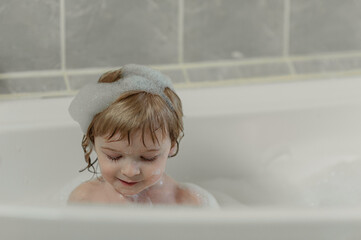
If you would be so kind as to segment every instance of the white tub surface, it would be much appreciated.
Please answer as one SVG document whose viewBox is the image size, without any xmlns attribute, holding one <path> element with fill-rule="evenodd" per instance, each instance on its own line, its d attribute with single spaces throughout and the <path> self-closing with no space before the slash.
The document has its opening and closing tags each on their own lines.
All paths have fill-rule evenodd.
<svg viewBox="0 0 361 240">
<path fill-rule="evenodd" d="M 66 110 L 72 98 L 41 99 L 0 102 L 0 239 L 101 239 L 105 238 L 138 239 L 316 239 L 361 239 L 361 140 L 361 78 L 350 78 L 273 84 L 201 89 L 178 90 L 183 102 L 185 117 L 185 137 L 182 141 L 179 156 L 168 160 L 167 172 L 177 180 L 196 183 L 212 193 L 222 206 L 221 210 L 192 208 L 101 206 L 66 206 L 65 201 L 70 191 L 80 182 L 89 178 L 90 174 L 79 174 L 78 170 L 85 166 L 80 145 L 82 134 L 76 123 L 71 120 Z"/>
</svg>

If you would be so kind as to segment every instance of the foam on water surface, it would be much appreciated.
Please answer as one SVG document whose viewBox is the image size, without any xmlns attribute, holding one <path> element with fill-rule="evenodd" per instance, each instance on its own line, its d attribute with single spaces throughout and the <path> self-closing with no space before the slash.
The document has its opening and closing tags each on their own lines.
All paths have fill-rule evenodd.
<svg viewBox="0 0 361 240">
<path fill-rule="evenodd" d="M 361 158 L 354 159 L 349 159 L 337 162 L 316 170 L 314 169 L 310 175 L 303 174 L 303 178 L 293 177 L 291 172 L 282 175 L 274 172 L 263 172 L 258 175 L 248 176 L 243 176 L 243 178 L 221 178 L 203 181 L 198 183 L 203 187 L 210 191 L 216 198 L 222 207 L 233 206 L 235 205 L 245 207 L 269 206 L 302 207 L 340 207 L 361 206 Z"/>
<path fill-rule="evenodd" d="M 305 192 L 304 195 L 312 206 L 318 206 L 322 207 L 333 206 L 361 206 L 361 173 L 360 175 L 361 167 L 361 159 L 353 161 L 341 162 L 326 168 L 311 176 L 305 180 L 304 185 Z"/>
<path fill-rule="evenodd" d="M 220 178 L 208 179 L 201 181 L 195 181 L 196 184 L 188 183 L 184 183 L 181 185 L 198 194 L 202 199 L 205 205 L 225 207 L 233 206 L 249 208 L 263 206 L 302 207 L 320 208 L 329 207 L 346 207 L 361 206 L 361 158 L 350 158 L 344 157 L 339 161 L 333 161 L 328 165 L 318 169 L 314 169 L 310 174 L 303 174 L 303 178 L 298 177 L 293 177 L 292 171 L 287 174 L 273 171 L 262 171 L 257 175 L 244 176 L 235 178 Z M 62 205 L 66 205 L 69 194 L 79 185 L 83 182 L 91 179 L 91 174 L 80 174 L 79 176 L 64 184 L 62 188 L 45 193 L 44 195 L 31 197 L 19 200 L 19 203 L 53 203 Z"/>
</svg>

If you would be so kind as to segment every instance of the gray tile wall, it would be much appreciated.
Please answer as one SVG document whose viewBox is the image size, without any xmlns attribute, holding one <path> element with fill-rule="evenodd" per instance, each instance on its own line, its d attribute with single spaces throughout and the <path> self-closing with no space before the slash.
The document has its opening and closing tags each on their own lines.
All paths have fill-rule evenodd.
<svg viewBox="0 0 361 240">
<path fill-rule="evenodd" d="M 59 0 L 53 0 L 34 1 L 14 0 L 1 0 L 0 5 L 0 69 L 1 73 L 6 72 L 28 71 L 39 70 L 60 69 L 60 39 L 59 6 Z"/>
<path fill-rule="evenodd" d="M 177 87 L 206 86 L 215 82 L 227 84 L 227 80 L 239 80 L 239 83 L 246 83 L 255 79 L 259 82 L 266 82 L 281 79 L 301 79 L 328 76 L 361 75 L 361 1 L 347 0 L 174 0 L 40 0 L 33 1 L 20 0 L 0 0 L 0 99 L 19 98 L 25 96 L 56 96 L 73 94 L 86 83 L 95 81 L 105 71 L 129 63 L 150 65 L 163 71 L 172 78 Z"/>
<path fill-rule="evenodd" d="M 198 0 L 186 0 L 184 3 L 184 61 L 189 62 L 207 61 L 214 60 L 223 60 L 262 57 L 281 56 L 283 43 L 283 22 L 284 0 L 263 1 L 257 0 Z"/>
<path fill-rule="evenodd" d="M 312 54 L 332 52 L 353 51 L 361 51 L 361 1 L 347 0 L 299 0 L 295 1 L 291 1 L 290 8 L 290 54 Z"/>
<path fill-rule="evenodd" d="M 150 1 L 138 0 L 109 0 L 105 1 L 93 0 L 68 0 L 66 4 L 66 44 L 67 68 L 84 68 L 117 66 L 126 64 L 130 62 L 135 62 L 139 64 L 164 64 L 177 63 L 178 57 L 177 53 L 178 39 L 178 1 L 168 0 L 154 0 Z"/>
</svg>

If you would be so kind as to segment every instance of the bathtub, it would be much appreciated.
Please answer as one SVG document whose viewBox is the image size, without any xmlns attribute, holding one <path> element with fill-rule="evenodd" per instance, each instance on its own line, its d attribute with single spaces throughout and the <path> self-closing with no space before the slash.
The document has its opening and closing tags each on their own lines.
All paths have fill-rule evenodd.
<svg viewBox="0 0 361 240">
<path fill-rule="evenodd" d="M 168 160 L 167 173 L 179 181 L 196 183 L 211 192 L 220 203 L 221 209 L 159 206 L 150 207 L 142 206 L 66 205 L 67 196 L 77 184 L 90 178 L 91 174 L 77 172 L 85 166 L 80 145 L 82 134 L 79 127 L 69 116 L 67 110 L 72 97 L 8 101 L 0 102 L 0 239 L 88 239 L 216 239 L 361 239 L 361 176 L 361 111 L 361 78 L 348 78 L 212 88 L 200 89 L 180 89 L 178 92 L 183 102 L 185 117 L 185 136 L 182 141 L 179 155 Z"/>
</svg>

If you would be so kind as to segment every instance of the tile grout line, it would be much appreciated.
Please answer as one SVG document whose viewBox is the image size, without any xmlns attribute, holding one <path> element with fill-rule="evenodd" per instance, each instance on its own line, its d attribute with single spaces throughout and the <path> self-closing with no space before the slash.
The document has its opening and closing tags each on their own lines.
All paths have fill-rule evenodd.
<svg viewBox="0 0 361 240">
<path fill-rule="evenodd" d="M 184 0 L 179 0 L 178 3 L 178 63 L 180 64 L 183 76 L 186 83 L 188 83 L 190 82 L 189 77 L 187 71 L 184 66 Z"/>
<path fill-rule="evenodd" d="M 314 73 L 306 74 L 291 76 L 292 77 L 290 80 L 290 75 L 278 75 L 274 76 L 256 77 L 226 79 L 219 81 L 208 81 L 200 82 L 182 83 L 178 83 L 177 86 L 179 88 L 198 87 L 217 86 L 229 85 L 232 84 L 246 83 L 246 84 L 255 82 L 264 83 L 269 83 L 281 81 L 285 82 L 289 82 L 291 80 L 302 80 L 311 78 L 314 80 L 321 79 L 327 77 L 342 77 L 347 78 L 361 75 L 361 70 L 354 71 L 333 72 L 321 73 Z"/>
<path fill-rule="evenodd" d="M 289 38 L 290 30 L 290 0 L 284 0 L 284 5 L 285 3 L 284 10 L 284 16 L 283 23 L 284 21 L 283 28 L 283 57 L 288 57 L 289 53 L 289 42 L 290 36 Z"/>
<path fill-rule="evenodd" d="M 65 0 L 60 0 L 60 32 L 61 52 L 61 65 L 62 73 L 66 87 L 66 88 L 69 92 L 71 90 L 67 72 L 66 69 L 66 47 L 65 24 Z"/>
<path fill-rule="evenodd" d="M 179 64 L 183 64 L 184 61 L 183 56 L 183 16 L 184 11 L 183 9 L 184 5 L 184 1 L 183 0 L 179 0 L 178 3 L 178 62 Z"/>
<path fill-rule="evenodd" d="M 227 60 L 220 62 L 209 62 L 187 63 L 178 64 L 160 65 L 151 65 L 151 67 L 155 67 L 161 70 L 189 69 L 196 68 L 202 68 L 222 66 L 241 66 L 280 62 L 289 61 L 317 60 L 321 59 L 334 58 L 340 59 L 350 57 L 361 57 L 361 52 L 356 53 L 342 55 L 340 54 L 328 55 L 319 55 L 303 57 L 291 57 L 285 58 L 281 57 L 275 58 L 268 58 L 240 61 Z M 70 75 L 85 75 L 98 74 L 113 69 L 113 66 L 108 68 L 93 68 L 83 69 L 61 70 L 30 71 L 20 72 L 16 72 L 0 73 L 0 79 L 28 78 L 56 76 L 63 76 L 65 71 L 67 76 Z"/>
<path fill-rule="evenodd" d="M 183 88 L 211 87 L 218 87 L 231 85 L 236 84 L 268 83 L 277 82 L 279 81 L 286 82 L 292 80 L 300 80 L 312 78 L 313 80 L 317 79 L 321 79 L 327 77 L 338 77 L 338 76 L 346 78 L 351 77 L 355 77 L 361 75 L 361 70 L 357 70 L 353 71 L 349 71 L 337 72 L 317 73 L 303 74 L 299 75 L 291 76 L 291 80 L 289 75 L 281 75 L 265 77 L 245 78 L 226 79 L 219 81 L 190 82 L 188 83 L 179 83 L 175 84 L 175 87 L 180 89 Z M 77 92 L 76 90 L 66 91 L 35 92 L 33 93 L 20 93 L 4 94 L 0 94 L 0 100 L 10 100 L 22 98 L 31 98 L 38 97 L 43 98 L 47 97 L 51 97 L 74 96 Z"/>
<path fill-rule="evenodd" d="M 290 0 L 284 0 L 284 23 L 283 28 L 284 26 L 283 35 L 283 55 L 285 59 L 291 76 L 294 76 L 296 72 L 292 61 L 288 56 L 289 56 L 290 38 Z"/>
<path fill-rule="evenodd" d="M 9 100 L 13 99 L 26 98 L 42 97 L 56 97 L 71 96 L 75 94 L 77 92 L 75 91 L 69 91 L 65 90 L 63 91 L 56 91 L 42 92 L 24 93 L 17 93 L 5 94 L 1 95 L 0 93 L 0 100 Z"/>
<path fill-rule="evenodd" d="M 293 76 L 297 75 L 296 74 L 296 73 L 293 62 L 291 60 L 287 59 L 286 58 L 286 63 L 290 71 L 290 75 Z"/>
<path fill-rule="evenodd" d="M 42 77 L 63 76 L 63 74 L 61 70 L 50 70 L 46 71 L 38 71 L 20 72 L 16 72 L 4 73 L 0 74 L 0 79 L 4 79 L 21 78 L 29 78 Z"/>
</svg>

